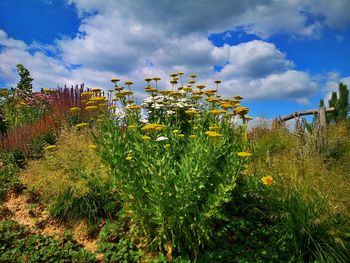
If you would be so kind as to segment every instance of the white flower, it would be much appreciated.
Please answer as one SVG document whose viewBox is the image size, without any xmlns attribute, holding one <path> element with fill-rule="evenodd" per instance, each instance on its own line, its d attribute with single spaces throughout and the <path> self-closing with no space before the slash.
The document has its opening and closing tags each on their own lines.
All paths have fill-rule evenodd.
<svg viewBox="0 0 350 263">
<path fill-rule="evenodd" d="M 169 110 L 165 112 L 170 115 L 175 114 L 175 111 Z"/>
<path fill-rule="evenodd" d="M 168 138 L 164 136 L 162 136 L 158 137 L 155 141 L 163 141 L 168 140 Z"/>
</svg>

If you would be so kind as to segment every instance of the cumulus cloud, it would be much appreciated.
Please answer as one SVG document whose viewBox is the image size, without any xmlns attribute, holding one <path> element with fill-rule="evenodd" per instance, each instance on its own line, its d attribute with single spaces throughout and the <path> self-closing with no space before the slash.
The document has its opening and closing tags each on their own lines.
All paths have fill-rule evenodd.
<svg viewBox="0 0 350 263">
<path fill-rule="evenodd" d="M 227 95 L 240 94 L 252 99 L 277 99 L 282 98 L 293 99 L 302 104 L 308 103 L 306 97 L 316 91 L 317 84 L 308 73 L 295 70 L 293 62 L 273 44 L 266 41 L 252 41 L 232 46 L 215 47 L 207 38 L 209 34 L 238 28 L 265 38 L 277 33 L 283 32 L 296 35 L 313 36 L 320 34 L 325 27 L 340 29 L 350 23 L 348 15 L 349 1 L 343 0 L 333 1 L 328 9 L 326 0 L 288 0 L 284 1 L 270 0 L 254 0 L 250 1 L 234 0 L 212 1 L 213 0 L 190 1 L 180 0 L 175 2 L 170 0 L 158 1 L 140 0 L 136 1 L 118 0 L 66 0 L 75 5 L 81 19 L 79 30 L 74 37 L 59 39 L 51 46 L 34 43 L 27 44 L 22 41 L 9 38 L 4 31 L 0 31 L 0 71 L 0 77 L 10 84 L 16 83 L 17 77 L 15 66 L 20 62 L 30 69 L 35 80 L 34 84 L 38 88 L 42 87 L 85 82 L 89 86 L 101 86 L 106 88 L 110 85 L 109 78 L 116 76 L 142 83 L 145 76 L 160 76 L 164 81 L 168 79 L 168 73 L 175 71 L 183 71 L 187 73 L 196 73 L 202 76 L 202 81 L 209 85 L 215 79 L 219 78 L 224 81 L 222 91 Z M 225 65 L 220 73 L 213 70 L 213 65 Z M 138 90 L 143 89 L 143 85 L 139 84 L 134 86 Z"/>
</svg>

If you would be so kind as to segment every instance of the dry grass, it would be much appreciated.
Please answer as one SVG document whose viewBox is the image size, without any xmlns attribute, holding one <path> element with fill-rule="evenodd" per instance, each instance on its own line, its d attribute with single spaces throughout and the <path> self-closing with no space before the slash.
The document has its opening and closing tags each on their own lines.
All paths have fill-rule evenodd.
<svg viewBox="0 0 350 263">
<path fill-rule="evenodd" d="M 81 196 L 90 190 L 87 184 L 89 177 L 94 176 L 107 181 L 107 171 L 103 166 L 95 151 L 87 147 L 93 143 L 87 133 L 83 131 L 78 131 L 73 128 L 70 129 L 66 128 L 61 131 L 57 144 L 57 148 L 49 150 L 45 152 L 44 158 L 30 161 L 27 168 L 21 172 L 20 177 L 23 184 L 30 190 L 37 193 L 46 201 L 50 201 L 64 192 L 68 188 L 73 189 L 73 193 L 78 196 Z"/>
</svg>

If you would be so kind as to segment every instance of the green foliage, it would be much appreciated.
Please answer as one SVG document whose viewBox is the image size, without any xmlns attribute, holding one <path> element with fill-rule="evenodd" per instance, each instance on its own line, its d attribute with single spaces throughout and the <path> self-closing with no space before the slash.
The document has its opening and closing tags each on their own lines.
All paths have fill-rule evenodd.
<svg viewBox="0 0 350 263">
<path fill-rule="evenodd" d="M 28 94 L 32 92 L 32 83 L 33 79 L 30 77 L 30 73 L 28 69 L 25 68 L 22 64 L 18 64 L 17 66 L 17 70 L 20 77 L 20 81 L 17 83 L 17 87 L 18 91 Z"/>
<path fill-rule="evenodd" d="M 14 154 L 8 153 L 0 152 L 0 201 L 3 201 L 6 196 L 7 192 L 11 189 L 15 190 L 20 191 L 23 187 L 19 180 L 18 176 L 18 172 L 19 168 L 13 155 Z"/>
<path fill-rule="evenodd" d="M 53 238 L 30 233 L 24 226 L 20 225 L 13 221 L 2 221 L 0 224 L 0 261 L 3 262 L 97 262 L 97 261 L 92 253 L 86 251 L 75 242 L 69 234 L 66 234 L 58 239 Z"/>
<path fill-rule="evenodd" d="M 52 215 L 64 221 L 68 220 L 72 220 L 87 219 L 90 225 L 96 225 L 100 218 L 105 218 L 112 214 L 116 214 L 117 203 L 114 196 L 109 193 L 110 189 L 99 180 L 95 180 L 90 177 L 87 182 L 87 186 L 89 191 L 81 195 L 77 195 L 74 188 L 66 188 L 53 202 L 50 207 L 50 211 Z"/>
<path fill-rule="evenodd" d="M 349 110 L 350 110 L 349 103 L 349 91 L 346 84 L 340 83 L 339 82 L 338 92 L 333 92 L 329 101 L 329 106 L 335 108 L 335 111 L 327 115 L 330 121 L 333 121 L 338 122 L 347 119 Z"/>
</svg>

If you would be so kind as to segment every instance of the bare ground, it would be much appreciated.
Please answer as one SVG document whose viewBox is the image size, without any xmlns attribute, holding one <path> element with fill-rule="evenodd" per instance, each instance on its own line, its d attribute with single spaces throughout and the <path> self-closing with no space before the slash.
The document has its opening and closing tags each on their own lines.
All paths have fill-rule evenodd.
<svg viewBox="0 0 350 263">
<path fill-rule="evenodd" d="M 0 220 L 13 220 L 30 228 L 33 233 L 50 236 L 62 236 L 65 231 L 71 231 L 75 240 L 87 250 L 95 253 L 97 249 L 97 238 L 93 238 L 89 237 L 87 223 L 83 221 L 78 222 L 71 225 L 65 225 L 59 222 L 50 216 L 44 206 L 34 203 L 35 204 L 28 202 L 28 197 L 22 193 L 9 193 L 6 200 L 2 205 L 2 215 L 0 215 Z M 97 257 L 102 258 L 102 254 Z"/>
</svg>

